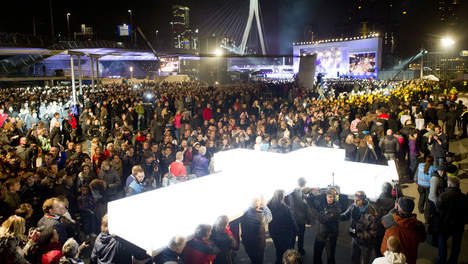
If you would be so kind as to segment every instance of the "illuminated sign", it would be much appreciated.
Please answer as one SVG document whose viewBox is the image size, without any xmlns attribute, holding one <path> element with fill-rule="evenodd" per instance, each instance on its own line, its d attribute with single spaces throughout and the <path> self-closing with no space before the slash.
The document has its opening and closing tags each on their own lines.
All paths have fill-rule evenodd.
<svg viewBox="0 0 468 264">
<path fill-rule="evenodd" d="M 461 50 L 460 52 L 460 56 L 464 57 L 468 57 L 468 50 Z"/>
<path fill-rule="evenodd" d="M 118 36 L 130 36 L 130 26 L 125 24 L 121 25 L 119 25 L 118 28 Z"/>
</svg>

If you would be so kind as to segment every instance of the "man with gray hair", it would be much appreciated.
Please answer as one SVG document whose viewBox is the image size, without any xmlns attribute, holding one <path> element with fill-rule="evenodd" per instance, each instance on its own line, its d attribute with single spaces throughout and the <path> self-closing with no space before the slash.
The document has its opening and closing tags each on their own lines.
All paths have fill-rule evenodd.
<svg viewBox="0 0 468 264">
<path fill-rule="evenodd" d="M 180 236 L 176 236 L 171 239 L 171 240 L 168 246 L 159 254 L 154 258 L 154 263 L 157 264 L 182 264 L 183 262 L 181 255 L 184 249 L 186 244 L 186 240 L 184 237 Z"/>
<path fill-rule="evenodd" d="M 448 187 L 445 192 L 442 193 L 437 200 L 436 207 L 440 214 L 439 239 L 439 263 L 443 264 L 448 263 L 458 263 L 458 258 L 460 251 L 464 228 L 468 218 L 468 197 L 462 193 L 459 187 L 460 185 L 460 180 L 454 176 L 449 176 L 447 182 Z M 452 245 L 451 254 L 447 261 L 447 241 L 450 236 L 452 236 Z"/>
<path fill-rule="evenodd" d="M 62 256 L 59 263 L 62 264 L 84 264 L 84 262 L 80 259 L 80 255 L 81 255 L 83 249 L 88 246 L 84 241 L 79 247 L 77 241 L 73 238 L 69 238 L 64 244 L 62 248 Z"/>
</svg>

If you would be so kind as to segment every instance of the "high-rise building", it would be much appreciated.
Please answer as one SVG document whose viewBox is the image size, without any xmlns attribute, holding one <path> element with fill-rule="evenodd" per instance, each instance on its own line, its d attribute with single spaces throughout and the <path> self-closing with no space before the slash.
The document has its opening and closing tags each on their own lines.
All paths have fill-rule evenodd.
<svg viewBox="0 0 468 264">
<path fill-rule="evenodd" d="M 437 7 L 439 15 L 440 21 L 444 24 L 448 25 L 449 26 L 455 26 L 458 20 L 457 11 L 459 4 L 457 0 L 438 0 L 438 4 Z"/>
<path fill-rule="evenodd" d="M 172 17 L 171 26 L 173 42 L 173 48 L 179 49 L 194 50 L 198 50 L 198 28 L 193 32 L 190 23 L 190 8 L 184 5 L 172 5 Z"/>
</svg>

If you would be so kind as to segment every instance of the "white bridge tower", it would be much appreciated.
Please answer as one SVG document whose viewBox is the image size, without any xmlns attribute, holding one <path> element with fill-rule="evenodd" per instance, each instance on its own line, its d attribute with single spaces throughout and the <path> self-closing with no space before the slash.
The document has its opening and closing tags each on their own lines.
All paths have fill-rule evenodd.
<svg viewBox="0 0 468 264">
<path fill-rule="evenodd" d="M 260 42 L 263 56 L 264 55 L 266 55 L 265 45 L 264 43 L 263 34 L 263 30 L 261 26 L 259 12 L 259 5 L 258 0 L 250 0 L 249 14 L 246 26 L 243 35 L 241 45 L 241 54 L 245 54 L 245 50 L 250 30 L 251 30 L 254 16 L 255 15 Z"/>
</svg>

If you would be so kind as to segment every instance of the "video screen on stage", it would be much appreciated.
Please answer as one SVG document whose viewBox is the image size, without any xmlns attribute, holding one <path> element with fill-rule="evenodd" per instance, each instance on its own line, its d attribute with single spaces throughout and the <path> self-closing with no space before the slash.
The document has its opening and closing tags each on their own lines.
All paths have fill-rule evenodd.
<svg viewBox="0 0 468 264">
<path fill-rule="evenodd" d="M 178 72 L 179 70 L 179 58 L 177 57 L 161 57 L 160 60 L 160 71 L 165 73 Z"/>
<path fill-rule="evenodd" d="M 349 57 L 349 71 L 352 73 L 362 74 L 375 72 L 376 54 L 377 53 L 362 53 L 360 54 L 350 54 Z"/>
<path fill-rule="evenodd" d="M 317 43 L 312 43 L 296 44 L 293 46 L 294 58 L 294 70 L 296 74 L 299 69 L 299 61 L 301 56 L 308 55 L 317 54 L 315 73 L 316 77 L 319 73 L 326 78 L 377 78 L 380 63 L 381 47 L 381 39 L 377 37 L 372 38 L 354 39 L 350 40 L 336 41 Z"/>
</svg>

